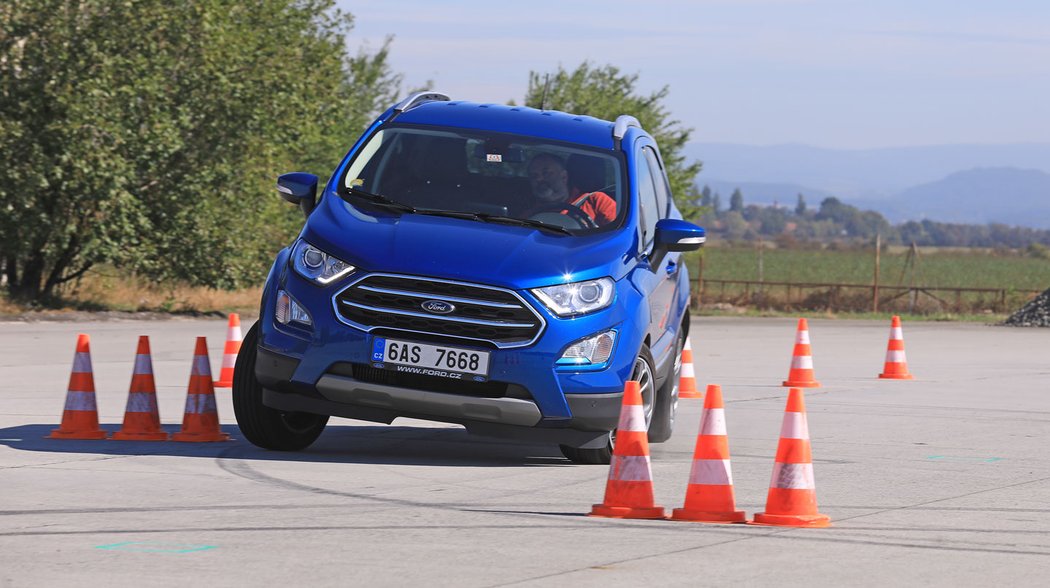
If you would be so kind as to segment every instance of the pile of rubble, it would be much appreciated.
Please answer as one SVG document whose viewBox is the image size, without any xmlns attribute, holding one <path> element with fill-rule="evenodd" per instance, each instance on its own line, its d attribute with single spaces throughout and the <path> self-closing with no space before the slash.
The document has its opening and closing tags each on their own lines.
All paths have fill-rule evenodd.
<svg viewBox="0 0 1050 588">
<path fill-rule="evenodd" d="M 1011 326 L 1038 327 L 1050 327 L 1050 288 L 1039 295 L 1005 320 L 1003 324 Z"/>
</svg>

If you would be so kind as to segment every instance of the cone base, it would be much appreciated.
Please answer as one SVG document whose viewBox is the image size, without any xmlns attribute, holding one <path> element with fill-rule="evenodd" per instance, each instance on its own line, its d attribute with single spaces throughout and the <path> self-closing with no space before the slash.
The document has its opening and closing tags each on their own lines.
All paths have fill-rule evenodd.
<svg viewBox="0 0 1050 588">
<path fill-rule="evenodd" d="M 667 518 L 663 506 L 645 507 L 609 506 L 602 504 L 594 504 L 588 516 L 612 518 L 635 519 L 662 519 Z"/>
<path fill-rule="evenodd" d="M 830 517 L 822 514 L 808 515 L 781 515 L 762 513 L 757 513 L 754 518 L 749 524 L 769 526 L 780 526 L 803 527 L 818 528 L 827 527 L 831 525 Z"/>
<path fill-rule="evenodd" d="M 914 376 L 910 374 L 894 374 L 880 373 L 878 377 L 881 379 L 891 379 L 906 380 L 910 380 L 914 379 Z"/>
<path fill-rule="evenodd" d="M 232 388 L 232 381 L 213 381 L 213 387 L 218 388 Z"/>
<path fill-rule="evenodd" d="M 179 442 L 215 442 L 226 441 L 230 439 L 228 434 L 220 432 L 196 433 L 180 431 L 172 435 L 171 440 Z"/>
<path fill-rule="evenodd" d="M 817 388 L 821 387 L 821 383 L 817 381 L 801 382 L 795 382 L 788 380 L 790 381 L 783 381 L 781 385 L 785 387 L 804 388 Z"/>
<path fill-rule="evenodd" d="M 730 524 L 746 522 L 746 513 L 743 511 L 724 511 L 720 512 L 695 510 L 682 508 L 672 510 L 671 520 L 694 522 L 713 523 L 726 523 Z"/>
<path fill-rule="evenodd" d="M 163 431 L 155 432 L 132 432 L 116 431 L 110 438 L 110 440 L 133 441 L 166 441 L 169 437 L 168 433 Z"/>
<path fill-rule="evenodd" d="M 54 429 L 46 438 L 54 439 L 89 440 L 95 440 L 106 439 L 109 434 L 103 430 L 87 431 L 64 431 L 60 429 Z"/>
<path fill-rule="evenodd" d="M 685 391 L 679 390 L 679 399 L 702 399 L 703 397 L 702 393 L 698 391 Z"/>
</svg>

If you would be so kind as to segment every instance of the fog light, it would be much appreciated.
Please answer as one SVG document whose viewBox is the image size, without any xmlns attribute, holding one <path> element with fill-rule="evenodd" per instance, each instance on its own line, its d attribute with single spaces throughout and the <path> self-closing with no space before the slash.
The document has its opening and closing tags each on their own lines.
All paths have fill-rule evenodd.
<svg viewBox="0 0 1050 588">
<path fill-rule="evenodd" d="M 312 319 L 309 314 L 293 297 L 283 290 L 279 290 L 277 297 L 275 312 L 275 318 L 280 324 L 298 323 L 305 326 L 312 326 Z"/>
<path fill-rule="evenodd" d="M 609 330 L 578 341 L 569 346 L 557 362 L 558 365 L 594 365 L 607 363 L 612 353 L 617 331 Z"/>
</svg>

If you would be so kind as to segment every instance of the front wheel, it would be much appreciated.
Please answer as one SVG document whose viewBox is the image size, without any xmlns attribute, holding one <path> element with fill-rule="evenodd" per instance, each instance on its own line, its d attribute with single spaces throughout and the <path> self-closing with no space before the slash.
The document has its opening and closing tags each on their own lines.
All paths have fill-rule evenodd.
<svg viewBox="0 0 1050 588">
<path fill-rule="evenodd" d="M 651 353 L 647 346 L 643 345 L 633 364 L 630 380 L 638 381 L 643 403 L 643 407 L 647 428 L 651 429 L 653 421 L 656 402 L 655 380 L 653 374 L 653 361 Z M 616 430 L 609 433 L 607 444 L 603 447 L 594 449 L 578 448 L 560 444 L 560 449 L 565 457 L 574 463 L 587 464 L 610 464 L 615 441 Z"/>
<path fill-rule="evenodd" d="M 266 406 L 262 403 L 263 389 L 255 377 L 255 368 L 260 325 L 256 322 L 244 337 L 236 362 L 232 388 L 232 400 L 238 426 L 246 439 L 260 448 L 281 451 L 298 451 L 310 446 L 321 434 L 330 418 L 326 415 L 297 412 L 282 412 Z"/>
</svg>

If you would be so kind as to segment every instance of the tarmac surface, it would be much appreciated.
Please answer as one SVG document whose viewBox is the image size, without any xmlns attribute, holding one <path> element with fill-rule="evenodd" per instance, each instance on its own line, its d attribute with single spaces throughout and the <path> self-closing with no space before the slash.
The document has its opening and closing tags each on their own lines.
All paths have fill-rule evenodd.
<svg viewBox="0 0 1050 588">
<path fill-rule="evenodd" d="M 760 585 L 791 586 L 982 585 L 1045 586 L 1050 571 L 1050 331 L 948 323 L 907 323 L 903 326 L 912 381 L 879 381 L 890 326 L 880 321 L 810 320 L 815 372 L 823 387 L 806 391 L 819 509 L 834 520 L 831 529 L 803 529 L 591 518 L 584 516 L 603 496 L 608 467 L 571 465 L 555 447 L 523 445 L 469 436 L 459 427 L 405 420 L 386 426 L 334 418 L 316 445 L 301 453 L 263 452 L 243 440 L 234 422 L 229 390 L 217 391 L 219 412 L 231 442 L 206 444 L 44 440 L 60 420 L 77 332 L 90 333 L 100 418 L 106 430 L 115 431 L 122 421 L 137 335 L 150 334 L 162 421 L 173 432 L 181 422 L 195 335 L 207 335 L 214 374 L 221 364 L 225 321 L 209 320 L 0 323 L 0 586 L 195 585 L 541 586 Z M 737 506 L 752 515 L 763 510 L 782 419 L 795 322 L 787 319 L 701 318 L 693 321 L 692 339 L 698 383 L 723 385 Z M 656 499 L 669 510 L 683 504 L 702 401 L 682 400 L 675 437 L 652 450 Z"/>
</svg>

